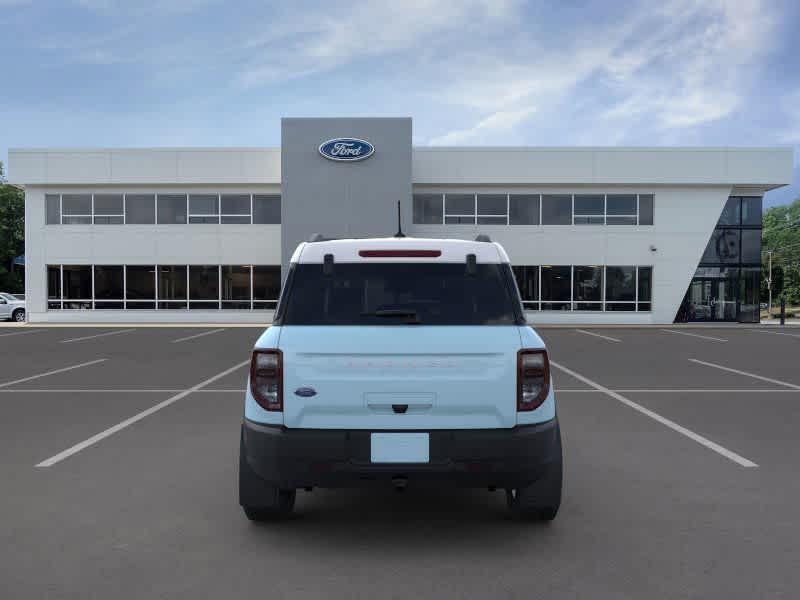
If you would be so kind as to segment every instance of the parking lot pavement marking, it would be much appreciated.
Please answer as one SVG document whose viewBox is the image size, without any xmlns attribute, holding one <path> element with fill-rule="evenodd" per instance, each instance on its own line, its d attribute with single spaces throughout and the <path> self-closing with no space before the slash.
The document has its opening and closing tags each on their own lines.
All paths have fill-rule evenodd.
<svg viewBox="0 0 800 600">
<path fill-rule="evenodd" d="M 773 331 L 769 330 L 763 330 L 751 328 L 746 330 L 748 331 L 760 333 L 765 333 L 774 335 L 778 335 L 792 337 L 800 337 L 800 334 L 794 334 L 782 332 Z"/>
<path fill-rule="evenodd" d="M 667 329 L 662 329 L 659 331 L 670 333 L 683 335 L 715 341 L 722 342 L 727 342 L 728 340 L 726 339 L 709 336 L 680 331 L 673 330 Z"/>
<path fill-rule="evenodd" d="M 174 393 L 186 391 L 182 389 L 28 389 L 0 389 L 0 393 L 34 393 L 38 394 L 57 393 L 101 393 L 105 394 L 118 393 L 130 394 L 143 393 Z M 195 391 L 199 393 L 245 393 L 246 389 L 203 389 Z M 789 390 L 772 390 L 775 391 L 784 391 L 788 392 Z M 586 390 L 590 392 L 595 390 Z"/>
<path fill-rule="evenodd" d="M 216 329 L 209 331 L 203 332 L 198 334 L 177 339 L 172 341 L 171 343 L 178 343 L 186 341 L 221 332 L 227 330 L 223 328 L 224 329 Z"/>
<path fill-rule="evenodd" d="M 735 389 L 731 388 L 727 389 L 705 389 L 701 388 L 675 389 L 656 389 L 634 388 L 632 389 L 613 389 L 612 391 L 619 393 L 656 393 L 679 394 L 702 394 L 711 393 L 715 394 L 728 393 L 746 393 L 750 394 L 759 393 L 798 393 L 800 390 L 790 389 L 756 389 L 746 388 Z M 557 388 L 555 393 L 600 393 L 602 390 L 592 389 L 565 389 Z"/>
<path fill-rule="evenodd" d="M 681 434 L 743 467 L 750 468 L 759 467 L 756 463 L 692 431 L 665 417 L 630 400 L 616 392 L 603 386 L 564 366 L 551 360 L 550 364 L 562 371 L 633 409 L 651 418 L 665 426 Z"/>
<path fill-rule="evenodd" d="M 135 331 L 135 329 L 125 329 L 123 330 L 113 331 L 94 335 L 76 338 L 65 339 L 60 341 L 60 343 L 68 343 L 82 341 L 102 337 L 121 334 Z"/>
<path fill-rule="evenodd" d="M 44 331 L 46 330 L 39 329 L 37 330 L 28 330 L 16 332 L 8 333 L 4 333 L 0 334 L 0 337 L 29 334 L 35 333 L 39 333 Z"/>
<path fill-rule="evenodd" d="M 796 385 L 788 382 L 770 378 L 752 373 L 735 369 L 721 365 L 700 360 L 692 358 L 689 359 L 689 361 L 699 364 L 745 376 L 790 388 L 796 390 L 800 390 L 800 385 Z"/>
<path fill-rule="evenodd" d="M 2 383 L 0 383 L 0 388 L 4 388 L 13 385 L 52 375 L 57 374 L 76 369 L 100 363 L 109 359 L 104 358 L 94 360 L 62 368 L 15 380 Z"/>
<path fill-rule="evenodd" d="M 581 329 L 577 329 L 574 331 L 581 333 L 592 336 L 604 339 L 610 341 L 620 343 L 622 342 L 622 340 L 608 336 L 603 335 Z"/>
<path fill-rule="evenodd" d="M 250 358 L 237 364 L 157 404 L 83 441 L 78 443 L 55 455 L 35 465 L 38 469 L 50 467 L 89 447 L 143 419 L 152 414 L 178 401 L 192 393 L 198 391 L 212 383 L 232 373 L 250 363 Z"/>
</svg>

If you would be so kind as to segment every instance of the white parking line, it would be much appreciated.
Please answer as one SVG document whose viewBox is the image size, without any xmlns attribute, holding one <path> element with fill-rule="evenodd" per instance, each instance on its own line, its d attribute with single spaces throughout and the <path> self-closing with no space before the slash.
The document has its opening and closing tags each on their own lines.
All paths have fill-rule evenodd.
<svg viewBox="0 0 800 600">
<path fill-rule="evenodd" d="M 604 339 L 610 341 L 614 342 L 621 343 L 622 340 L 608 336 L 606 336 L 585 330 L 581 329 L 577 329 L 574 331 L 588 335 Z"/>
<path fill-rule="evenodd" d="M 726 342 L 729 340 L 720 338 L 691 333 L 680 331 L 668 329 L 662 329 L 659 331 L 670 333 L 683 335 L 715 341 L 722 342 Z"/>
<path fill-rule="evenodd" d="M 76 338 L 61 340 L 61 343 L 66 343 L 82 341 L 96 338 L 120 334 L 135 331 L 135 329 L 125 329 L 123 330 L 113 331 L 94 335 Z"/>
<path fill-rule="evenodd" d="M 690 358 L 689 361 L 725 371 L 741 375 L 787 387 L 796 390 L 800 390 L 800 385 L 797 385 L 779 380 L 766 377 L 752 373 L 739 370 L 717 364 Z"/>
<path fill-rule="evenodd" d="M 129 426 L 195 392 L 239 369 L 250 363 L 250 358 L 229 368 L 171 397 L 166 400 L 147 409 L 63 451 L 35 465 L 40 468 L 50 467 L 89 447 Z"/>
<path fill-rule="evenodd" d="M 789 333 L 767 330 L 753 329 L 751 328 L 746 330 L 761 333 L 765 333 L 774 335 L 778 335 L 792 337 L 800 337 L 800 334 L 793 334 Z"/>
<path fill-rule="evenodd" d="M 177 343 L 186 341 L 213 334 L 221 332 L 227 330 L 223 328 L 224 329 L 217 329 L 204 332 L 194 335 L 177 339 L 172 341 L 171 343 Z"/>
<path fill-rule="evenodd" d="M 42 332 L 45 330 L 26 330 L 24 331 L 14 332 L 10 333 L 6 333 L 0 334 L 0 337 L 29 334 Z"/>
<path fill-rule="evenodd" d="M 618 393 L 599 384 L 562 365 L 551 360 L 550 364 L 571 376 L 596 389 L 624 404 L 702 445 L 707 448 L 744 467 L 757 467 L 757 464 L 674 422 L 626 398 Z"/>
<path fill-rule="evenodd" d="M 109 359 L 102 358 L 54 370 L 27 377 L 6 382 L 0 384 L 0 388 L 8 387 L 9 386 L 60 373 L 104 362 Z"/>
<path fill-rule="evenodd" d="M 39 394 L 48 393 L 101 393 L 105 394 L 118 393 L 134 394 L 139 393 L 174 393 L 187 391 L 183 389 L 0 389 L 0 393 L 35 393 Z M 246 389 L 208 389 L 194 390 L 198 393 L 245 393 Z M 790 391 L 788 390 L 776 390 L 779 391 Z"/>
<path fill-rule="evenodd" d="M 720 389 L 647 389 L 639 388 L 637 389 L 615 389 L 611 391 L 619 393 L 640 393 L 673 394 L 706 394 L 710 393 L 717 394 L 742 393 L 751 394 L 774 393 L 798 393 L 800 390 L 790 389 Z M 591 389 L 555 389 L 556 393 L 599 393 L 601 390 Z M 0 392 L 5 391 L 15 391 L 13 390 L 0 390 Z"/>
</svg>

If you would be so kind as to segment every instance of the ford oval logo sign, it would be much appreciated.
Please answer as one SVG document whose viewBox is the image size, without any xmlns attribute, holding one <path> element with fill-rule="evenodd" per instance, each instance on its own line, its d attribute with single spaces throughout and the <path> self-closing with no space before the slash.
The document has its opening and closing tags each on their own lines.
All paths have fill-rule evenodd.
<svg viewBox="0 0 800 600">
<path fill-rule="evenodd" d="M 317 392 L 314 388 L 310 387 L 300 387 L 295 390 L 295 395 L 302 397 L 311 397 L 315 396 Z"/>
<path fill-rule="evenodd" d="M 335 138 L 322 143 L 319 147 L 319 151 L 322 156 L 330 160 L 339 161 L 359 161 L 369 158 L 375 151 L 374 146 L 369 142 L 365 140 L 354 138 Z"/>
</svg>

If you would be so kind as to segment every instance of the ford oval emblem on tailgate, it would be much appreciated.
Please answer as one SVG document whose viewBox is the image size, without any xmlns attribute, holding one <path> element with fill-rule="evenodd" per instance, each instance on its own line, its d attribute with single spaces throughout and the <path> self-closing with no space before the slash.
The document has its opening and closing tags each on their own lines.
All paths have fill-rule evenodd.
<svg viewBox="0 0 800 600">
<path fill-rule="evenodd" d="M 311 397 L 316 395 L 315 389 L 311 387 L 300 387 L 295 390 L 295 395 L 303 397 Z"/>
</svg>

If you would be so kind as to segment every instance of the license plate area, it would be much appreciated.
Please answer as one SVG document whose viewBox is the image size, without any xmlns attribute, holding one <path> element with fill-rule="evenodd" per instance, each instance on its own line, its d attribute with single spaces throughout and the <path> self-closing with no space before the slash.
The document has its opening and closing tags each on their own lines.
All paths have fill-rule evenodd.
<svg viewBox="0 0 800 600">
<path fill-rule="evenodd" d="M 380 464 L 403 463 L 430 463 L 430 442 L 428 433 L 414 433 L 372 433 L 370 438 L 371 454 L 371 462 Z"/>
</svg>

